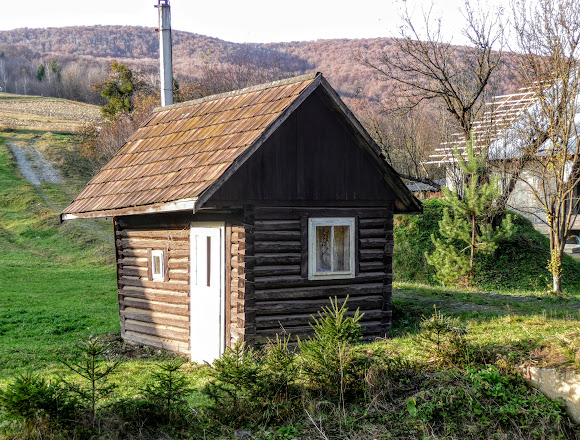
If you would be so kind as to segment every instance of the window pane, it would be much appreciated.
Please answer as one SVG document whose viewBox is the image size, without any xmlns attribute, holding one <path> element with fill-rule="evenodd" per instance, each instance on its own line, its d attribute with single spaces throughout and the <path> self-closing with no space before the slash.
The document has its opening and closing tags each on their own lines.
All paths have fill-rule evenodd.
<svg viewBox="0 0 580 440">
<path fill-rule="evenodd" d="M 331 271 L 331 226 L 316 226 L 316 272 L 327 272 Z"/>
<path fill-rule="evenodd" d="M 159 255 L 155 255 L 154 254 L 153 259 L 152 271 L 154 275 L 160 275 L 161 273 L 161 260 Z"/>
<path fill-rule="evenodd" d="M 334 271 L 350 271 L 350 230 L 349 226 L 334 226 Z"/>
</svg>

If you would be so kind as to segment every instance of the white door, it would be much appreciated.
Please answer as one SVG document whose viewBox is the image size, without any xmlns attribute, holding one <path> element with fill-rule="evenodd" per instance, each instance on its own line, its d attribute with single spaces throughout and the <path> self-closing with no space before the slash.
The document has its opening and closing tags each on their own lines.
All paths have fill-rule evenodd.
<svg viewBox="0 0 580 440">
<path fill-rule="evenodd" d="M 223 353 L 225 340 L 225 311 L 224 302 L 225 260 L 224 255 L 225 230 L 223 224 L 215 223 L 192 223 L 190 235 L 191 256 L 190 321 L 191 360 L 197 362 L 206 362 L 211 363 Z"/>
</svg>

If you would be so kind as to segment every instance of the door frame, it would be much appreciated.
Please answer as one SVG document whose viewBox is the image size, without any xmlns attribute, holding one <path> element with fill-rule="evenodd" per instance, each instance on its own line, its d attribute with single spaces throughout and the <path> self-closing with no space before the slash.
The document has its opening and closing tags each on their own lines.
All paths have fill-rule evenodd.
<svg viewBox="0 0 580 440">
<path fill-rule="evenodd" d="M 219 355 L 223 354 L 225 349 L 226 331 L 226 324 L 225 320 L 226 316 L 226 304 L 225 279 L 226 269 L 225 265 L 226 261 L 225 249 L 225 222 L 190 222 L 190 284 L 189 288 L 190 300 L 190 308 L 189 315 L 190 323 L 189 327 L 190 345 L 190 359 L 193 361 L 199 361 L 198 357 L 194 359 L 193 334 L 194 327 L 192 324 L 194 317 L 194 308 L 191 307 L 194 287 L 193 280 L 193 272 L 197 263 L 197 253 L 193 243 L 194 229 L 207 229 L 218 230 L 220 239 L 219 247 L 220 251 L 219 260 L 219 286 L 220 290 L 219 299 Z M 213 359 L 203 361 L 213 362 Z"/>
</svg>

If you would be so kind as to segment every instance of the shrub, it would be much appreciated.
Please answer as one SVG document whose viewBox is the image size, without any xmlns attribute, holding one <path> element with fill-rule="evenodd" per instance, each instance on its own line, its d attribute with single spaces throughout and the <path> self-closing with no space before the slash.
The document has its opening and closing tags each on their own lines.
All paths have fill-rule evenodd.
<svg viewBox="0 0 580 440">
<path fill-rule="evenodd" d="M 220 420 L 231 423 L 235 426 L 248 423 L 268 423 L 273 420 L 284 421 L 301 411 L 296 406 L 300 404 L 301 389 L 297 384 L 298 371 L 299 367 L 295 351 L 289 348 L 289 336 L 281 337 L 277 336 L 275 341 L 270 341 L 261 351 L 255 351 L 246 347 L 241 343 L 226 351 L 213 365 L 209 373 L 210 381 L 203 390 L 213 401 L 212 411 Z"/>
<path fill-rule="evenodd" d="M 481 254 L 475 256 L 478 269 L 474 272 L 473 285 L 486 289 L 519 289 L 540 291 L 545 290 L 551 281 L 551 276 L 546 267 L 546 263 L 550 257 L 549 240 L 534 228 L 530 221 L 515 213 L 511 213 L 513 220 L 513 234 L 498 243 L 498 247 L 494 253 L 489 255 Z M 434 269 L 426 263 L 424 254 L 433 252 L 434 246 L 430 238 L 431 234 L 436 238 L 440 237 L 438 223 L 443 217 L 443 205 L 439 199 L 433 198 L 423 202 L 424 214 L 419 216 L 395 216 L 394 235 L 395 244 L 393 255 L 393 278 L 395 282 L 415 282 L 431 284 L 437 284 L 434 275 Z M 563 261 L 563 288 L 571 292 L 580 291 L 580 267 L 577 261 L 565 254 Z"/>
<path fill-rule="evenodd" d="M 449 374 L 445 377 L 438 375 L 436 386 L 430 387 L 417 395 L 417 417 L 436 434 L 445 437 L 482 439 L 497 438 L 527 438 L 541 439 L 574 438 L 571 424 L 558 404 L 549 400 L 537 390 L 528 388 L 521 377 L 513 375 L 502 375 L 493 365 L 482 368 L 474 368 L 462 375 Z"/>
<path fill-rule="evenodd" d="M 423 317 L 420 326 L 421 331 L 419 338 L 426 342 L 430 348 L 434 350 L 434 354 L 444 360 L 443 353 L 448 354 L 456 354 L 457 351 L 461 351 L 464 347 L 464 336 L 467 332 L 465 327 L 461 326 L 458 318 L 454 318 L 443 315 L 434 305 L 434 313 L 429 317 Z M 451 361 L 453 359 L 446 359 Z"/>
<path fill-rule="evenodd" d="M 77 375 L 79 382 L 65 382 L 68 388 L 79 397 L 80 401 L 89 409 L 92 425 L 94 428 L 97 418 L 97 411 L 99 404 L 102 400 L 110 395 L 114 387 L 108 381 L 109 377 L 119 365 L 119 361 L 111 364 L 104 361 L 104 356 L 109 348 L 109 344 L 104 343 L 95 338 L 90 338 L 87 342 L 83 341 L 78 343 L 77 347 L 80 351 L 80 356 L 75 359 L 68 359 L 62 361 L 64 365 Z"/>
<path fill-rule="evenodd" d="M 74 416 L 74 411 L 76 402 L 59 383 L 51 383 L 39 375 L 28 372 L 17 376 L 4 389 L 0 389 L 0 406 L 7 417 L 24 423 L 27 430 L 31 430 L 39 425 L 46 424 L 50 426 L 55 426 L 63 422 L 71 420 Z"/>
<path fill-rule="evenodd" d="M 444 206 L 439 199 L 433 198 L 423 202 L 423 214 L 418 216 L 400 215 L 395 216 L 393 263 L 393 276 L 395 282 L 410 281 L 428 283 L 433 282 L 434 271 L 433 267 L 428 265 L 425 256 L 425 252 L 431 253 L 434 248 L 431 238 L 432 233 L 439 238 L 438 223 L 442 218 Z"/>
<path fill-rule="evenodd" d="M 146 401 L 153 407 L 164 422 L 172 422 L 177 420 L 187 406 L 187 399 L 193 391 L 189 386 L 186 376 L 181 369 L 183 362 L 180 358 L 160 365 L 159 366 L 160 371 L 153 373 L 151 381 L 142 389 Z"/>
<path fill-rule="evenodd" d="M 260 381 L 262 410 L 266 419 L 272 418 L 278 421 L 286 420 L 299 411 L 297 407 L 302 389 L 297 383 L 299 368 L 296 352 L 288 346 L 290 339 L 289 335 L 281 337 L 276 334 L 276 339 L 269 341 L 262 351 L 259 361 L 261 368 Z"/>
<path fill-rule="evenodd" d="M 331 301 L 330 307 L 324 307 L 317 318 L 313 316 L 314 322 L 311 326 L 314 331 L 314 335 L 306 340 L 299 342 L 302 378 L 308 386 L 310 391 L 324 398 L 343 403 L 347 400 L 362 393 L 365 375 L 371 360 L 366 354 L 362 347 L 357 345 L 362 337 L 362 329 L 358 321 L 362 318 L 357 309 L 353 316 L 346 316 L 347 311 L 346 304 L 347 300 L 339 307 L 337 298 Z"/>
<path fill-rule="evenodd" d="M 209 381 L 202 391 L 213 400 L 212 411 L 222 420 L 235 425 L 246 422 L 255 417 L 259 398 L 260 382 L 259 384 L 260 369 L 257 359 L 257 355 L 253 349 L 246 347 L 244 343 L 238 343 L 232 348 L 227 348 L 220 358 L 215 360 L 209 371 Z"/>
</svg>

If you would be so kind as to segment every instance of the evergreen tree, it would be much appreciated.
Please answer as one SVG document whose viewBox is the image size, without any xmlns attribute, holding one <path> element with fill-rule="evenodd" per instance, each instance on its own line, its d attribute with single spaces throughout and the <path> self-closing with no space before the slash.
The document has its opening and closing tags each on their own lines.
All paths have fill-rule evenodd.
<svg viewBox="0 0 580 440">
<path fill-rule="evenodd" d="M 52 73 L 58 82 L 62 81 L 61 80 L 61 68 L 55 60 L 52 60 L 49 65 L 49 69 Z"/>
<path fill-rule="evenodd" d="M 44 64 L 42 63 L 40 63 L 37 70 L 36 77 L 38 81 L 43 81 L 44 78 L 46 73 Z"/>
<path fill-rule="evenodd" d="M 495 251 L 500 240 L 507 238 L 512 234 L 512 218 L 508 213 L 497 228 L 490 223 L 495 213 L 495 202 L 501 193 L 497 180 L 487 174 L 485 168 L 485 159 L 475 155 L 471 141 L 466 144 L 466 160 L 456 152 L 456 159 L 468 182 L 463 185 L 463 195 L 459 195 L 457 188 L 450 192 L 446 187 L 442 188 L 445 196 L 442 202 L 446 205 L 443 218 L 439 223 L 441 238 L 431 237 L 435 247 L 434 253 L 425 255 L 428 263 L 436 268 L 436 277 L 441 283 L 446 284 L 452 283 L 465 276 L 471 281 L 475 267 L 475 253 L 491 253 Z"/>
<path fill-rule="evenodd" d="M 124 64 L 113 62 L 110 67 L 111 73 L 110 78 L 98 86 L 101 91 L 101 95 L 109 101 L 103 106 L 101 110 L 104 118 L 111 120 L 116 120 L 122 113 L 130 113 L 134 107 L 132 98 L 135 92 L 136 86 L 134 79 L 132 70 Z"/>
</svg>

